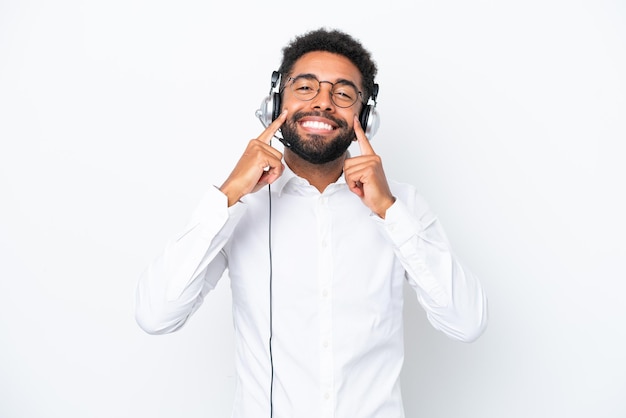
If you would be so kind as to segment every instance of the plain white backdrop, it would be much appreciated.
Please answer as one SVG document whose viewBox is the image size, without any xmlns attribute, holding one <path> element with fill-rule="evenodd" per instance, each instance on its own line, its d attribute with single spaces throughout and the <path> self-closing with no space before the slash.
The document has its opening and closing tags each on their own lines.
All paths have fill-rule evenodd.
<svg viewBox="0 0 626 418">
<path fill-rule="evenodd" d="M 371 144 L 382 157 L 388 176 L 417 185 L 442 221 L 458 255 L 481 278 L 490 302 L 490 324 L 485 334 L 472 345 L 452 341 L 432 329 L 409 291 L 406 300 L 406 358 L 403 388 L 408 418 L 623 418 L 626 414 L 626 274 L 625 169 L 626 113 L 626 5 L 620 1 L 404 1 L 235 2 L 119 0 L 91 1 L 0 0 L 0 417 L 5 418 L 184 418 L 228 417 L 233 396 L 233 348 L 229 282 L 226 277 L 182 330 L 167 336 L 150 336 L 140 331 L 133 318 L 134 290 L 138 276 L 169 238 L 181 229 L 206 188 L 223 181 L 248 141 L 263 129 L 253 114 L 269 90 L 270 73 L 279 66 L 281 49 L 295 35 L 320 26 L 343 29 L 361 40 L 379 64 L 381 128 Z"/>
</svg>

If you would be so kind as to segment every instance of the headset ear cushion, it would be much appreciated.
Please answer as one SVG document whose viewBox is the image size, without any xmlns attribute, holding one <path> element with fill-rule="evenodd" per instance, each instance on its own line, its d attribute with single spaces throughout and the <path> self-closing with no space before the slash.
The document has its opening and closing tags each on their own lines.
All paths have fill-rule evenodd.
<svg viewBox="0 0 626 418">
<path fill-rule="evenodd" d="M 281 112 L 281 100 L 280 93 L 272 93 L 272 101 L 273 105 L 272 114 L 272 121 L 276 120 L 279 116 Z"/>
<path fill-rule="evenodd" d="M 370 140 L 373 138 L 377 131 L 379 126 L 379 116 L 375 106 L 371 105 L 367 105 L 363 107 L 363 108 L 359 117 L 360 124 L 366 135 Z"/>
<path fill-rule="evenodd" d="M 364 105 L 359 116 L 359 121 L 364 131 L 367 129 L 367 126 L 371 109 L 371 105 Z"/>
</svg>

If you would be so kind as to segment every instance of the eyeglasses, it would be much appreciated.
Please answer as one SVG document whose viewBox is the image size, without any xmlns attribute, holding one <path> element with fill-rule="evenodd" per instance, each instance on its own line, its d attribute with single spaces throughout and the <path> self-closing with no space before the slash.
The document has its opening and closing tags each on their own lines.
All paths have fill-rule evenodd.
<svg viewBox="0 0 626 418">
<path fill-rule="evenodd" d="M 332 102 L 337 106 L 341 108 L 346 108 L 352 106 L 362 94 L 351 81 L 342 80 L 335 83 L 328 81 L 319 81 L 314 75 L 300 75 L 296 77 L 290 77 L 287 81 L 292 91 L 297 98 L 304 101 L 309 101 L 313 99 L 318 95 L 321 88 L 321 83 L 327 83 L 331 85 L 330 97 Z"/>
</svg>

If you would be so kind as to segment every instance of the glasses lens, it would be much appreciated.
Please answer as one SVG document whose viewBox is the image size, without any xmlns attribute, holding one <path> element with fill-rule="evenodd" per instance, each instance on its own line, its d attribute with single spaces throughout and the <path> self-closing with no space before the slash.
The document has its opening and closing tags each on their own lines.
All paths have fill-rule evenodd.
<svg viewBox="0 0 626 418">
<path fill-rule="evenodd" d="M 358 93 L 356 89 L 353 85 L 346 83 L 338 83 L 333 86 L 332 93 L 332 99 L 335 104 L 340 107 L 348 107 L 355 103 L 358 97 Z"/>
<path fill-rule="evenodd" d="M 301 100 L 312 100 L 317 94 L 320 88 L 320 84 L 317 80 L 313 78 L 303 77 L 297 77 L 293 79 L 291 88 L 296 96 Z"/>
</svg>

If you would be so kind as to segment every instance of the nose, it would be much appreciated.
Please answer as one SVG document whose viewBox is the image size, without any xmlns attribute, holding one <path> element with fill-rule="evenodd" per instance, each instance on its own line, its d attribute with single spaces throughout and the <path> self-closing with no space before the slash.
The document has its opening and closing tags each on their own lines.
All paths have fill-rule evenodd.
<svg viewBox="0 0 626 418">
<path fill-rule="evenodd" d="M 331 82 L 321 81 L 320 84 L 320 89 L 318 93 L 311 102 L 311 106 L 315 109 L 326 111 L 330 111 L 334 110 L 334 104 L 332 100 L 332 90 L 333 86 Z"/>
</svg>

